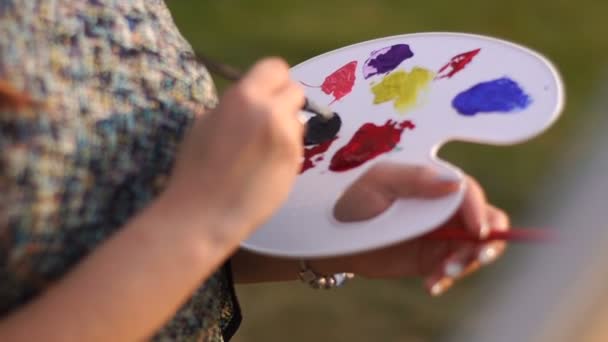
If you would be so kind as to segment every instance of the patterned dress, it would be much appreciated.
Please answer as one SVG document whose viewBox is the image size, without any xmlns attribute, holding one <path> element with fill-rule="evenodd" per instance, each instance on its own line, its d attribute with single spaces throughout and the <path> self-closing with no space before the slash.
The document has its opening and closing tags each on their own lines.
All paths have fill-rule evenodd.
<svg viewBox="0 0 608 342">
<path fill-rule="evenodd" d="M 194 115 L 213 108 L 217 101 L 213 83 L 204 68 L 196 63 L 191 47 L 180 34 L 162 0 L 0 0 L 0 79 L 27 93 L 42 105 L 35 110 L 0 111 L 0 314 L 7 315 L 37 295 L 66 272 L 146 205 L 162 190 L 173 163 L 177 145 Z M 211 277 L 156 336 L 155 340 L 220 341 L 230 338 L 241 320 L 228 265 Z"/>
</svg>

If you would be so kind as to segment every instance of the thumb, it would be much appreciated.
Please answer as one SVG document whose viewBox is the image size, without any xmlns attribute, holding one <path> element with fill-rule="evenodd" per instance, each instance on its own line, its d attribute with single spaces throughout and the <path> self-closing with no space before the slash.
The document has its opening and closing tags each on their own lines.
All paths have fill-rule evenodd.
<svg viewBox="0 0 608 342">
<path fill-rule="evenodd" d="M 375 166 L 362 176 L 368 182 L 381 191 L 387 196 L 392 196 L 394 200 L 400 197 L 405 198 L 411 197 L 422 198 L 435 198 L 444 196 L 459 189 L 459 182 L 446 179 L 429 167 L 392 163 L 383 163 Z"/>
<path fill-rule="evenodd" d="M 442 178 L 430 168 L 392 163 L 380 163 L 372 167 L 349 187 L 338 200 L 334 208 L 334 215 L 337 220 L 347 222 L 369 219 L 381 213 L 390 207 L 397 198 L 435 198 L 444 196 L 455 191 L 459 188 L 459 182 Z"/>
</svg>

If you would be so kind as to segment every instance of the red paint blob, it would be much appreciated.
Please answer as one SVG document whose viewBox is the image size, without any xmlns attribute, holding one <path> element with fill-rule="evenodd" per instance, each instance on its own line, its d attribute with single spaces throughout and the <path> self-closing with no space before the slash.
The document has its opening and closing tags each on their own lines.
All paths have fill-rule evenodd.
<svg viewBox="0 0 608 342">
<path fill-rule="evenodd" d="M 317 162 L 323 160 L 323 156 L 320 156 L 320 154 L 324 153 L 328 150 L 331 145 L 337 138 L 337 136 L 331 140 L 326 141 L 320 144 L 307 148 L 305 148 L 304 153 L 304 159 L 300 173 L 301 174 L 307 170 L 312 168 L 317 165 L 312 161 Z"/>
<path fill-rule="evenodd" d="M 327 76 L 321 86 L 312 86 L 303 82 L 300 82 L 304 85 L 310 87 L 320 87 L 325 94 L 332 95 L 334 98 L 330 105 L 346 96 L 352 91 L 356 78 L 355 73 L 357 65 L 357 61 L 351 61 Z"/>
<path fill-rule="evenodd" d="M 465 68 L 473 59 L 480 51 L 482 49 L 477 49 L 471 51 L 460 54 L 454 57 L 445 65 L 439 70 L 436 79 L 450 78 Z"/>
<path fill-rule="evenodd" d="M 406 129 L 414 130 L 415 126 L 411 121 L 407 120 L 399 123 L 395 121 L 389 120 L 384 125 L 378 126 L 372 123 L 366 123 L 361 126 L 346 145 L 338 150 L 332 158 L 329 169 L 335 172 L 339 172 L 346 171 L 359 166 L 383 153 L 389 152 L 395 148 L 401 139 L 402 132 Z"/>
</svg>

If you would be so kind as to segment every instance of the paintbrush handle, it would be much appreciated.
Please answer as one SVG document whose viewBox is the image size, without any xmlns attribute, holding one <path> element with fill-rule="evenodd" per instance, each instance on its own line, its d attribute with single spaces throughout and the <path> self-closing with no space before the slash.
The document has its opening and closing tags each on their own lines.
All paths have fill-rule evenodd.
<svg viewBox="0 0 608 342">
<path fill-rule="evenodd" d="M 232 81 L 237 81 L 243 76 L 242 72 L 238 69 L 232 66 L 225 63 L 219 62 L 210 58 L 203 54 L 196 52 L 196 59 L 206 67 L 210 72 L 218 75 L 227 80 Z"/>
<path fill-rule="evenodd" d="M 216 61 L 204 55 L 197 52 L 196 55 L 197 60 L 203 64 L 211 72 L 216 74 L 229 81 L 238 81 L 244 74 L 238 69 L 230 65 Z M 331 119 L 335 114 L 327 108 L 318 105 L 306 97 L 305 102 L 301 109 L 304 111 L 309 112 L 320 116 L 327 120 Z"/>
<path fill-rule="evenodd" d="M 506 241 L 529 242 L 548 242 L 556 240 L 555 234 L 549 230 L 543 229 L 531 229 L 515 228 L 507 231 L 493 230 L 487 238 L 483 239 L 473 236 L 468 232 L 463 229 L 457 228 L 447 228 L 432 232 L 424 236 L 423 239 L 428 240 L 448 241 L 449 240 L 463 241 L 480 242 L 494 241 L 501 240 Z"/>
</svg>

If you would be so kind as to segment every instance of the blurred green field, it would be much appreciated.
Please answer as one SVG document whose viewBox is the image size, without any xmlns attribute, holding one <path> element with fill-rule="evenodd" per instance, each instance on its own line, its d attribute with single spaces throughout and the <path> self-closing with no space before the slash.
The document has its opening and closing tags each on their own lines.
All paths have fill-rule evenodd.
<svg viewBox="0 0 608 342">
<path fill-rule="evenodd" d="M 565 79 L 568 98 L 566 111 L 560 121 L 546 134 L 525 144 L 511 147 L 488 147 L 457 143 L 451 144 L 441 151 L 441 155 L 477 178 L 484 186 L 493 202 L 512 213 L 516 223 L 530 208 L 530 199 L 577 132 L 578 123 L 593 120 L 595 114 L 588 104 L 598 82 L 605 81 L 608 70 L 608 25 L 605 18 L 608 11 L 608 0 L 511 0 L 414 1 L 392 0 L 360 1 L 350 0 L 290 2 L 274 0 L 236 1 L 173 0 L 168 2 L 175 18 L 183 33 L 196 49 L 218 59 L 245 68 L 261 56 L 280 55 L 293 64 L 338 47 L 374 38 L 397 34 L 431 31 L 455 31 L 492 35 L 526 45 L 545 54 L 557 64 Z M 415 281 L 356 281 L 343 290 L 327 293 L 312 292 L 299 284 L 279 284 L 239 287 L 245 321 L 235 341 L 307 341 L 311 340 L 364 341 L 432 341 L 451 328 L 456 328 L 487 296 L 478 286 L 483 279 L 500 276 L 506 260 L 465 282 L 442 299 L 426 298 Z"/>
</svg>

